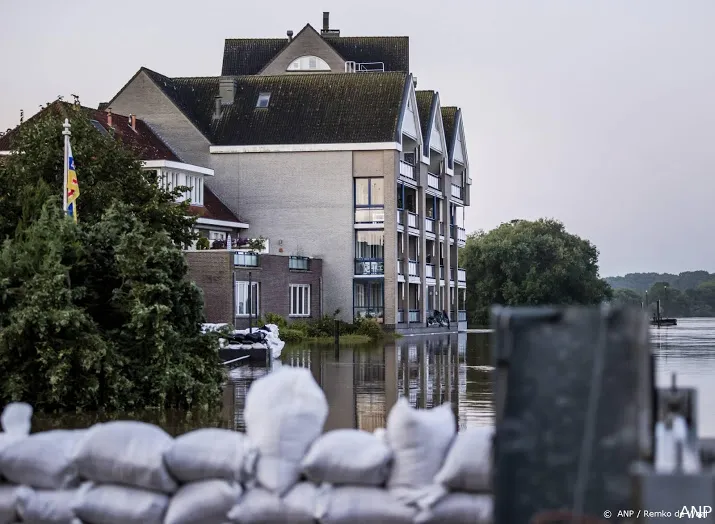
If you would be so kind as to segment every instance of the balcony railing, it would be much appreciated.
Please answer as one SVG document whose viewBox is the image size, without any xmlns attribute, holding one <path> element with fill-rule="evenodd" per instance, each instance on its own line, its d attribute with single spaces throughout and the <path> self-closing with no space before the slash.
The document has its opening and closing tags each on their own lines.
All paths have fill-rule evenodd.
<svg viewBox="0 0 715 524">
<path fill-rule="evenodd" d="M 355 275 L 384 275 L 384 259 L 355 259 Z"/>
<path fill-rule="evenodd" d="M 359 224 L 372 223 L 370 224 L 380 223 L 384 223 L 384 208 L 359 208 L 355 210 L 355 223 Z"/>
<path fill-rule="evenodd" d="M 400 225 L 404 225 L 403 222 L 403 211 L 402 209 L 398 209 L 397 212 L 397 224 Z"/>
<path fill-rule="evenodd" d="M 426 278 L 435 279 L 435 265 L 433 264 L 427 264 L 426 267 L 426 272 L 425 276 Z"/>
<path fill-rule="evenodd" d="M 400 175 L 410 179 L 415 180 L 415 170 L 414 166 L 404 161 L 400 161 Z"/>
<path fill-rule="evenodd" d="M 354 318 L 368 318 L 375 319 L 379 323 L 383 323 L 384 313 L 384 307 L 380 306 L 363 307 L 359 306 L 353 306 Z"/>
<path fill-rule="evenodd" d="M 467 311 L 465 310 L 459 310 L 458 313 L 458 321 L 461 322 L 466 322 L 467 320 Z"/>
<path fill-rule="evenodd" d="M 451 195 L 461 200 L 462 198 L 463 190 L 462 186 L 461 186 L 457 184 L 452 184 L 451 187 Z"/>
<path fill-rule="evenodd" d="M 408 212 L 408 227 L 413 228 L 418 228 L 418 215 L 414 213 L 410 212 Z"/>
<path fill-rule="evenodd" d="M 421 310 L 409 310 L 408 315 L 408 322 L 411 323 L 416 323 L 420 322 L 420 316 Z"/>
<path fill-rule="evenodd" d="M 466 282 L 466 273 L 465 269 L 459 268 L 458 267 L 457 274 L 457 280 L 460 282 Z"/>
<path fill-rule="evenodd" d="M 400 324 L 405 322 L 405 319 L 404 310 L 400 309 L 397 312 L 397 323 Z"/>
<path fill-rule="evenodd" d="M 419 276 L 419 268 L 418 261 L 414 260 L 409 260 L 408 265 L 408 272 L 409 276 Z"/>
<path fill-rule="evenodd" d="M 440 265 L 439 268 L 439 278 L 440 280 L 444 280 L 445 276 L 444 266 Z"/>
<path fill-rule="evenodd" d="M 430 218 L 426 218 L 425 221 L 425 231 L 428 233 L 435 233 L 435 222 L 434 220 Z"/>
<path fill-rule="evenodd" d="M 291 270 L 304 271 L 308 271 L 310 268 L 310 260 L 308 257 L 294 256 L 289 256 L 289 269 Z"/>
<path fill-rule="evenodd" d="M 441 179 L 439 175 L 431 173 L 427 173 L 427 181 L 428 187 L 439 190 L 441 190 Z"/>
<path fill-rule="evenodd" d="M 251 267 L 259 267 L 259 256 L 257 253 L 245 252 L 234 252 L 234 266 Z"/>
<path fill-rule="evenodd" d="M 457 227 L 457 240 L 460 242 L 466 242 L 466 237 L 467 237 L 465 228 L 459 227 Z"/>
</svg>

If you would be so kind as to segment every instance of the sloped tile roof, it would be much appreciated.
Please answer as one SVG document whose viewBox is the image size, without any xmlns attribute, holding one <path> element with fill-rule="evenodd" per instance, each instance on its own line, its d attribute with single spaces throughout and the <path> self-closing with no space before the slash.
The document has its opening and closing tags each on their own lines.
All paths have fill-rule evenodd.
<svg viewBox="0 0 715 524">
<path fill-rule="evenodd" d="M 456 117 L 458 111 L 457 107 L 450 106 L 441 108 L 444 130 L 447 143 L 447 149 L 452 154 L 454 147 Z M 451 161 L 451 154 L 450 159 Z"/>
<path fill-rule="evenodd" d="M 419 119 L 420 119 L 422 134 L 426 143 L 429 139 L 430 133 L 429 124 L 429 120 L 432 108 L 433 101 L 435 97 L 435 91 L 429 90 L 419 90 L 415 92 Z"/>
<path fill-rule="evenodd" d="M 234 214 L 205 184 L 204 187 L 204 206 L 190 206 L 187 211 L 192 215 L 202 218 L 235 222 L 245 222 Z"/>
<path fill-rule="evenodd" d="M 112 126 L 115 138 L 119 140 L 126 148 L 133 150 L 142 160 L 164 160 L 181 161 L 171 149 L 162 141 L 144 121 L 136 118 L 136 130 L 133 130 L 129 124 L 129 117 L 124 115 L 112 114 Z M 72 112 L 76 109 L 71 103 L 55 101 L 29 119 L 26 123 L 29 123 L 40 117 L 49 113 L 72 119 Z M 109 116 L 105 111 L 81 106 L 81 110 L 85 112 L 89 118 L 98 122 L 107 131 L 110 127 L 108 123 Z M 0 138 L 0 151 L 12 150 L 12 143 L 19 131 L 19 126 Z"/>
<path fill-rule="evenodd" d="M 236 96 L 233 104 L 224 106 L 220 118 L 214 118 L 215 99 L 219 91 L 219 77 L 169 78 L 145 68 L 147 73 L 176 105 L 214 145 L 251 145 L 390 142 L 395 140 L 404 91 L 408 76 L 404 73 L 366 73 L 298 74 L 271 76 L 236 76 Z M 268 108 L 255 108 L 259 93 L 271 93 Z"/>
<path fill-rule="evenodd" d="M 361 63 L 372 62 L 384 62 L 385 72 L 409 72 L 409 37 L 403 36 L 377 37 L 349 37 L 325 35 L 321 37 L 345 60 Z M 256 75 L 291 42 L 288 38 L 279 38 L 271 39 L 258 38 L 254 39 L 225 39 L 222 72 L 222 76 Z"/>
</svg>

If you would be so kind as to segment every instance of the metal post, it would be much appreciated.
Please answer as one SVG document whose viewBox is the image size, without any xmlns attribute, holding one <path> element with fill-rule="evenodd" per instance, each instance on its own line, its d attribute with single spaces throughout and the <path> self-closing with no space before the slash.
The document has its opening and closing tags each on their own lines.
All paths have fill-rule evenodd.
<svg viewBox="0 0 715 524">
<path fill-rule="evenodd" d="M 339 348 L 340 326 L 339 322 L 341 322 L 337 319 L 335 319 L 334 324 L 334 338 L 336 354 Z"/>
<path fill-rule="evenodd" d="M 70 130 L 70 124 L 68 119 L 65 119 L 63 126 L 64 146 L 64 173 L 62 185 L 63 199 L 63 212 L 67 213 L 67 208 L 68 204 L 67 199 L 67 181 L 68 177 L 69 161 L 69 141 L 71 133 Z"/>
<path fill-rule="evenodd" d="M 249 327 L 249 333 L 252 333 L 252 274 L 249 270 L 248 277 L 248 305 Z"/>
</svg>

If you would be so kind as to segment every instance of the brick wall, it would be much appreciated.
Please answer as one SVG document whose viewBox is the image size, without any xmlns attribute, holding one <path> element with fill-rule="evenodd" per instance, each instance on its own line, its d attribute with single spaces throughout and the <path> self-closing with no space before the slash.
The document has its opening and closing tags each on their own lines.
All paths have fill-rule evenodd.
<svg viewBox="0 0 715 524">
<path fill-rule="evenodd" d="M 279 314 L 290 322 L 294 320 L 306 320 L 306 317 L 290 318 L 290 284 L 310 284 L 310 318 L 317 318 L 321 316 L 321 291 L 322 259 L 310 259 L 309 271 L 295 270 L 289 269 L 289 256 L 262 254 L 259 258 L 259 267 L 235 267 L 235 281 L 248 281 L 249 271 L 251 275 L 251 280 L 259 283 L 259 315 L 264 315 L 269 312 Z M 248 318 L 237 318 L 235 324 L 238 329 L 248 327 Z"/>
<path fill-rule="evenodd" d="M 196 283 L 202 290 L 204 297 L 204 304 L 206 321 L 210 323 L 231 323 L 233 319 L 233 293 L 232 276 L 233 272 L 232 259 L 228 251 L 210 250 L 190 251 L 185 252 L 186 259 L 189 266 L 188 278 Z"/>
</svg>

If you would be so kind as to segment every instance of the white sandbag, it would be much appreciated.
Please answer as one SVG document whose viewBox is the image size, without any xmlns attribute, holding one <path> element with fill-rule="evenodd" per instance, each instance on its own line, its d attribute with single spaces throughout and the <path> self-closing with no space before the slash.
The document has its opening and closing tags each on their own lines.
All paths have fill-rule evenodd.
<svg viewBox="0 0 715 524">
<path fill-rule="evenodd" d="M 187 484 L 183 486 L 173 495 L 169 504 L 163 524 L 224 524 L 227 520 L 227 514 L 238 502 L 242 492 L 241 486 L 237 483 L 223 480 L 205 480 Z"/>
<path fill-rule="evenodd" d="M 304 368 L 284 367 L 255 381 L 250 388 L 246 396 L 244 414 L 247 435 L 252 445 L 257 449 L 259 454 L 254 473 L 256 480 L 264 487 L 281 495 L 287 492 L 300 478 L 300 464 L 309 447 L 322 432 L 328 413 L 328 403 L 322 390 L 315 381 L 310 371 Z"/>
<path fill-rule="evenodd" d="M 402 503 L 393 497 L 388 491 L 376 487 L 354 486 L 334 487 L 328 495 L 328 500 L 323 510 L 318 511 L 317 516 L 321 524 L 412 524 L 417 510 Z"/>
<path fill-rule="evenodd" d="M 491 495 L 487 494 L 457 493 L 456 492 L 447 495 L 435 504 L 432 508 L 420 512 L 415 519 L 415 524 L 491 524 L 493 516 L 493 500 Z"/>
<path fill-rule="evenodd" d="M 205 428 L 188 432 L 176 438 L 169 449 L 164 454 L 164 461 L 169 471 L 175 478 L 184 483 L 213 479 L 222 479 L 230 481 L 241 481 L 241 472 L 243 464 L 244 448 L 247 444 L 245 435 L 236 431 L 214 428 Z"/>
<path fill-rule="evenodd" d="M 36 490 L 22 485 L 17 492 L 17 512 L 21 518 L 22 522 L 29 522 L 33 524 L 74 524 L 79 522 L 73 510 L 77 500 L 80 489 L 64 490 Z"/>
<path fill-rule="evenodd" d="M 431 484 L 435 475 L 439 471 L 456 432 L 456 422 L 450 403 L 428 410 L 413 409 L 406 398 L 402 397 L 398 400 L 389 413 L 386 426 L 388 442 L 394 453 L 394 459 L 387 485 L 391 488 L 398 487 L 417 487 Z"/>
<path fill-rule="evenodd" d="M 246 492 L 238 503 L 228 513 L 227 517 L 231 522 L 239 524 L 314 524 L 316 500 L 318 489 L 313 483 L 303 482 L 297 484 L 282 498 L 275 494 L 262 488 L 251 489 Z"/>
<path fill-rule="evenodd" d="M 4 433 L 11 435 L 16 435 L 25 436 L 29 435 L 31 427 L 31 420 L 33 413 L 33 409 L 31 405 L 21 402 L 15 402 L 7 405 L 0 416 L 0 424 Z"/>
<path fill-rule="evenodd" d="M 169 497 L 162 493 L 124 486 L 109 484 L 100 485 L 91 484 L 81 487 L 74 509 L 75 513 L 83 522 L 94 524 L 161 524 L 169 502 Z"/>
<path fill-rule="evenodd" d="M 36 488 L 45 489 L 65 489 L 79 486 L 79 477 L 77 469 L 73 461 L 73 452 L 85 434 L 85 430 L 53 430 L 36 434 L 18 440 L 6 446 L 0 453 L 0 474 L 14 484 L 22 484 Z"/>
<path fill-rule="evenodd" d="M 4 485 L 0 484 L 0 524 L 12 524 L 17 518 L 17 493 L 18 487 L 13 485 Z"/>
<path fill-rule="evenodd" d="M 174 493 L 178 488 L 177 482 L 170 475 L 164 463 L 163 455 L 171 446 L 174 440 L 165 431 L 154 425 L 133 421 L 115 421 L 92 426 L 76 450 L 75 462 L 81 476 L 92 481 L 111 484 L 120 484 L 168 493 Z"/>
<path fill-rule="evenodd" d="M 455 491 L 478 493 L 491 491 L 492 445 L 492 439 L 494 432 L 494 427 L 471 427 L 457 435 L 447 455 L 442 467 L 433 480 L 437 483 L 442 484 Z"/>
<path fill-rule="evenodd" d="M 302 471 L 307 478 L 317 483 L 377 486 L 382 485 L 386 482 L 392 457 L 392 452 L 385 442 L 378 437 L 366 431 L 349 429 L 339 429 L 321 435 L 313 444 L 302 462 Z"/>
</svg>

